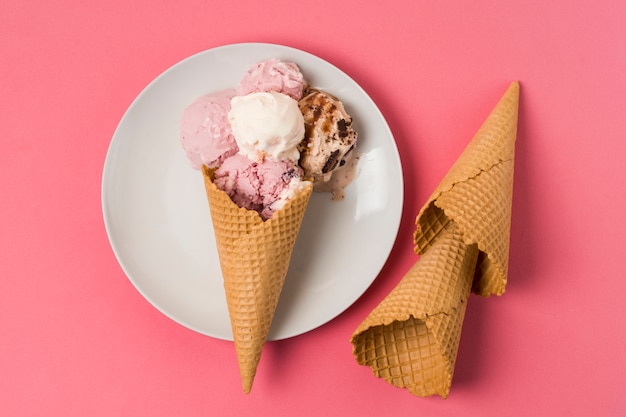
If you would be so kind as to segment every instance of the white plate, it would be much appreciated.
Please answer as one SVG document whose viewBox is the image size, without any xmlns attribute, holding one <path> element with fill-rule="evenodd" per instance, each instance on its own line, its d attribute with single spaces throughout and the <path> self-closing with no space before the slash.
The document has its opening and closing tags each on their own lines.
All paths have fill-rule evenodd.
<svg viewBox="0 0 626 417">
<path fill-rule="evenodd" d="M 191 168 L 179 143 L 179 122 L 184 108 L 195 98 L 206 93 L 234 86 L 249 66 L 261 60 L 276 58 L 296 62 L 311 85 L 321 88 L 339 97 L 352 116 L 359 135 L 357 177 L 347 189 L 344 201 L 332 201 L 329 194 L 314 193 L 295 247 L 290 268 L 269 336 L 269 340 L 279 340 L 304 333 L 332 320 L 359 298 L 374 280 L 387 260 L 398 231 L 403 203 L 403 179 L 399 155 L 389 127 L 377 107 L 363 90 L 347 75 L 324 60 L 305 52 L 281 45 L 246 43 L 225 46 L 205 51 L 185 59 L 164 72 L 145 88 L 128 109 L 113 136 L 104 166 L 102 188 L 103 216 L 112 248 L 123 270 L 140 293 L 161 312 L 182 325 L 206 335 L 232 341 L 232 336 L 212 227 L 201 174 Z"/>
</svg>

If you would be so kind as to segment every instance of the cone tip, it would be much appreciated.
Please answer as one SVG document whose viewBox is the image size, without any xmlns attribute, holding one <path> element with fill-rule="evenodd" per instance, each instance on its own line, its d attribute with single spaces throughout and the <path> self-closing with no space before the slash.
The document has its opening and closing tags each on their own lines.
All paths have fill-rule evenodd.
<svg viewBox="0 0 626 417">
<path fill-rule="evenodd" d="M 249 394 L 251 390 L 252 386 L 252 382 L 253 382 L 252 378 L 244 378 L 242 381 L 242 385 L 243 391 L 245 394 Z"/>
<path fill-rule="evenodd" d="M 508 88 L 508 91 L 516 95 L 519 95 L 520 85 L 520 81 L 518 80 L 512 81 Z"/>
</svg>

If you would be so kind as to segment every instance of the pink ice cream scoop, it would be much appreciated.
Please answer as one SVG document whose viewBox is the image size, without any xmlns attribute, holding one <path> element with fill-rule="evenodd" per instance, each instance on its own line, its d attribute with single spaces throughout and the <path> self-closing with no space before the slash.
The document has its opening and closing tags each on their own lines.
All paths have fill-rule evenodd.
<svg viewBox="0 0 626 417">
<path fill-rule="evenodd" d="M 194 169 L 200 169 L 203 164 L 210 168 L 214 168 L 218 166 L 227 158 L 233 155 L 239 150 L 232 133 L 231 125 L 228 120 L 228 113 L 231 108 L 230 100 L 235 94 L 234 88 L 199 97 L 184 110 L 180 126 L 180 141 L 183 148 Z"/>
<path fill-rule="evenodd" d="M 305 182 L 301 181 L 303 174 L 301 168 L 288 160 L 275 160 L 269 157 L 259 161 L 253 161 L 239 153 L 227 159 L 215 172 L 215 185 L 220 189 L 226 192 L 237 205 L 244 208 L 257 211 L 265 219 L 271 218 L 272 214 L 283 206 L 286 201 L 294 195 L 298 188 L 303 187 Z"/>
<path fill-rule="evenodd" d="M 304 77 L 299 68 L 295 63 L 281 61 L 276 58 L 257 63 L 246 72 L 236 88 L 237 95 L 246 95 L 250 93 L 261 92 L 277 92 L 285 94 L 298 101 L 301 98 L 306 84 Z"/>
</svg>

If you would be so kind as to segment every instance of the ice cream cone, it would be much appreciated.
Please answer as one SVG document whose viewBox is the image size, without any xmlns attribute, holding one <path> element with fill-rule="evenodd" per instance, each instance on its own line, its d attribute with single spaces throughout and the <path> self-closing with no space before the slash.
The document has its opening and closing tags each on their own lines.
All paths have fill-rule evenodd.
<svg viewBox="0 0 626 417">
<path fill-rule="evenodd" d="M 386 298 L 370 313 L 352 335 L 353 352 L 358 363 L 369 366 L 375 375 L 418 396 L 441 395 L 444 399 L 449 393 L 459 344 L 462 324 L 470 291 L 483 296 L 503 294 L 507 282 L 512 196 L 514 151 L 517 127 L 519 83 L 513 82 L 466 148 L 423 207 L 417 217 L 414 238 L 415 250 L 421 257 Z"/>
<path fill-rule="evenodd" d="M 263 347 L 267 337 L 288 269 L 292 252 L 312 190 L 312 185 L 306 187 L 274 214 L 272 218 L 264 221 L 256 211 L 241 208 L 234 203 L 227 194 L 216 187 L 213 182 L 214 176 L 212 171 L 203 166 L 203 173 L 222 273 L 233 335 L 244 393 L 250 392 Z"/>
</svg>

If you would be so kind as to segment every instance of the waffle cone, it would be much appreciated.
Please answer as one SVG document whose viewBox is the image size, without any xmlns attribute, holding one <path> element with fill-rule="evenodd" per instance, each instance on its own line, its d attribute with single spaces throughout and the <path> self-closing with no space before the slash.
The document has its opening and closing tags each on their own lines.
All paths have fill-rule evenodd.
<svg viewBox="0 0 626 417">
<path fill-rule="evenodd" d="M 425 255 L 414 265 L 386 298 L 377 306 L 357 329 L 352 338 L 353 352 L 359 364 L 369 366 L 375 375 L 398 387 L 405 388 L 414 395 L 422 396 L 439 395 L 445 398 L 449 393 L 460 339 L 461 329 L 478 254 L 476 245 L 466 245 L 458 228 L 453 222 L 447 222 L 442 228 L 436 241 Z"/>
<path fill-rule="evenodd" d="M 203 173 L 224 284 L 233 335 L 244 393 L 250 392 L 265 341 L 267 337 L 288 269 L 292 252 L 312 190 L 312 186 L 306 187 L 274 214 L 272 218 L 264 221 L 256 211 L 241 208 L 234 203 L 226 193 L 218 189 L 213 182 L 214 176 L 212 171 L 203 166 Z"/>
<path fill-rule="evenodd" d="M 445 399 L 449 393 L 460 340 L 461 330 L 469 295 L 472 291 L 483 296 L 500 295 L 506 290 L 513 183 L 513 166 L 518 114 L 519 84 L 514 81 L 418 214 L 414 236 L 415 250 L 421 257 L 391 292 L 366 318 L 352 335 L 353 352 L 358 363 L 369 366 L 375 375 L 418 396 L 440 395 Z"/>
<path fill-rule="evenodd" d="M 440 224 L 436 208 L 442 209 L 447 217 L 456 222 L 462 232 L 466 243 L 476 243 L 480 251 L 472 291 L 483 296 L 504 294 L 507 281 L 513 185 L 514 151 L 517 129 L 519 93 L 519 82 L 514 82 L 509 87 L 501 99 L 421 210 L 416 220 L 417 227 L 414 236 L 416 254 L 424 254 L 433 242 Z"/>
</svg>

